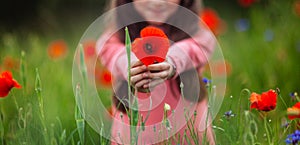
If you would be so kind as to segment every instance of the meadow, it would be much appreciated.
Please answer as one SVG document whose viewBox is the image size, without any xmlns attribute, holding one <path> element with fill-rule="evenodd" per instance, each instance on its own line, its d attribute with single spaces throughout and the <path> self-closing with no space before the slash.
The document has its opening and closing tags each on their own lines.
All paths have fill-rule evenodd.
<svg viewBox="0 0 300 145">
<path fill-rule="evenodd" d="M 259 1 L 251 6 L 241 9 L 239 14 L 221 13 L 222 10 L 215 9 L 219 14 L 218 27 L 215 34 L 226 60 L 226 69 L 227 77 L 226 91 L 222 105 L 216 117 L 212 123 L 216 137 L 216 143 L 221 145 L 232 144 L 297 144 L 300 139 L 299 125 L 300 111 L 300 105 L 293 107 L 299 101 L 300 63 L 300 0 L 282 1 L 266 1 Z M 0 98 L 0 145 L 21 144 L 109 144 L 108 140 L 100 136 L 83 120 L 81 115 L 78 111 L 75 102 L 76 91 L 73 91 L 72 80 L 72 69 L 75 50 L 84 31 L 89 26 L 85 23 L 80 23 L 74 26 L 73 21 L 58 29 L 59 35 L 52 31 L 44 31 L 40 33 L 27 31 L 1 31 L 0 40 L 0 72 L 7 70 L 13 73 L 13 78 L 23 87 L 21 89 L 13 88 L 8 96 Z M 277 101 L 275 108 L 261 109 L 250 108 L 251 104 L 250 96 L 254 92 L 261 94 L 271 89 L 277 92 Z M 100 67 L 99 75 L 96 79 L 97 86 L 99 96 L 110 98 L 111 90 L 107 71 Z M 109 109 L 111 99 L 103 99 L 104 105 Z M 83 15 L 81 19 L 85 20 Z M 209 79 L 209 75 L 205 76 Z"/>
</svg>

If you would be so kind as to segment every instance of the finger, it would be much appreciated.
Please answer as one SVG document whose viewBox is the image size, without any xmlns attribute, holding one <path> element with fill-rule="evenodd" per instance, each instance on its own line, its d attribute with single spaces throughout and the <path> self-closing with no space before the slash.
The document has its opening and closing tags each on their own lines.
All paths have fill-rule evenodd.
<svg viewBox="0 0 300 145">
<path fill-rule="evenodd" d="M 169 75 L 169 71 L 162 71 L 158 72 L 152 72 L 149 74 L 149 78 L 156 79 L 158 78 L 163 79 L 167 79 Z"/>
<path fill-rule="evenodd" d="M 170 70 L 168 69 L 170 69 L 170 65 L 167 63 L 165 62 L 161 62 L 163 63 L 158 63 L 149 65 L 147 68 L 148 70 L 153 71 Z"/>
<path fill-rule="evenodd" d="M 131 76 L 130 82 L 131 80 L 131 85 L 134 85 L 135 86 L 137 82 L 141 81 L 143 79 L 147 79 L 149 75 L 146 73 L 142 73 L 137 75 Z"/>
<path fill-rule="evenodd" d="M 135 87 L 140 88 L 145 85 L 150 83 L 151 80 L 149 79 L 144 79 L 140 81 L 135 84 Z"/>
<path fill-rule="evenodd" d="M 131 67 L 134 67 L 143 65 L 144 64 L 140 61 L 136 61 L 136 62 L 131 63 Z"/>
<path fill-rule="evenodd" d="M 144 65 L 140 65 L 142 66 L 137 66 L 130 69 L 130 72 L 132 76 L 139 74 L 146 71 L 147 69 L 148 68 Z"/>
<path fill-rule="evenodd" d="M 160 84 L 164 82 L 164 79 L 151 79 L 153 80 L 149 83 L 144 84 L 143 87 L 144 88 L 153 88 Z"/>
</svg>

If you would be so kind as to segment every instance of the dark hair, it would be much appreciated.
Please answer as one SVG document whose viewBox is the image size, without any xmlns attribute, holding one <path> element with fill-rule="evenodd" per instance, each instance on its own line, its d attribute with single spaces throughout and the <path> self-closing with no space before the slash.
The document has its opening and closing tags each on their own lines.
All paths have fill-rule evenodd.
<svg viewBox="0 0 300 145">
<path fill-rule="evenodd" d="M 199 20 L 194 16 L 190 16 L 184 15 L 181 9 L 178 9 L 167 21 L 167 23 L 163 24 L 162 25 L 166 34 L 171 41 L 176 42 L 183 39 L 191 37 L 187 34 L 192 34 L 198 31 L 198 24 Z M 142 15 L 141 17 L 132 5 L 129 5 L 133 8 L 129 8 L 123 9 L 121 8 L 117 9 L 116 19 L 117 27 L 119 28 L 137 20 L 143 20 Z M 130 31 L 129 31 L 132 42 L 135 38 L 141 37 L 139 36 L 139 32 L 145 27 L 151 24 L 145 21 L 128 25 L 127 26 Z M 197 15 L 199 11 L 197 6 L 196 5 L 196 0 L 181 0 L 179 5 L 190 10 Z M 121 42 L 125 42 L 125 35 L 124 28 L 126 27 L 124 27 L 118 31 L 119 38 Z M 132 0 L 116 0 L 115 4 L 114 4 L 116 7 L 132 2 Z M 177 26 L 180 26 L 180 28 L 183 28 L 188 31 L 184 32 L 178 28 L 172 25 L 166 24 L 169 22 L 176 23 Z M 184 20 L 175 20 L 178 18 L 182 18 L 180 17 L 184 17 Z"/>
</svg>

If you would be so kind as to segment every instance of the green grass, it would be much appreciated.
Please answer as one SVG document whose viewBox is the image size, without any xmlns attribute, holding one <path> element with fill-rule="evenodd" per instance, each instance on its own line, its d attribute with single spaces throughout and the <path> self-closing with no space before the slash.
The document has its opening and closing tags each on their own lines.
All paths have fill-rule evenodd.
<svg viewBox="0 0 300 145">
<path fill-rule="evenodd" d="M 231 72 L 227 78 L 227 87 L 225 96 L 220 110 L 213 123 L 215 130 L 217 144 L 269 144 L 270 141 L 276 144 L 285 144 L 286 135 L 295 131 L 297 121 L 288 121 L 286 113 L 286 107 L 283 102 L 289 107 L 293 106 L 297 102 L 289 97 L 289 93 L 294 92 L 300 92 L 299 88 L 300 76 L 300 48 L 297 48 L 297 43 L 300 43 L 300 17 L 295 15 L 292 8 L 292 2 L 270 2 L 269 7 L 263 7 L 258 5 L 250 9 L 245 17 L 249 19 L 250 23 L 250 29 L 244 32 L 237 32 L 234 28 L 234 23 L 235 19 L 227 19 L 227 32 L 218 37 L 225 58 L 231 65 Z M 76 45 L 80 35 L 74 27 L 70 34 L 66 40 L 69 47 L 68 55 L 64 59 L 54 60 L 50 59 L 47 53 L 47 45 L 57 37 L 41 35 L 34 33 L 4 33 L 0 38 L 0 66 L 5 56 L 10 56 L 19 61 L 23 50 L 25 52 L 24 63 L 25 68 L 24 72 L 18 68 L 12 70 L 14 77 L 23 87 L 21 90 L 13 89 L 8 97 L 0 99 L 0 108 L 3 120 L 0 121 L 0 138 L 5 140 L 6 144 L 77 144 L 80 140 L 76 124 L 75 115 L 75 99 L 72 87 L 72 63 Z M 280 88 L 282 100 L 277 97 L 277 105 L 276 109 L 268 113 L 266 120 L 260 116 L 261 112 L 254 110 L 249 111 L 249 95 L 242 90 L 246 88 L 251 92 L 260 93 L 272 89 Z M 86 123 L 84 132 L 86 144 L 93 144 L 108 143 L 95 132 Z M 266 29 L 272 30 L 274 34 L 273 40 L 269 42 L 265 41 L 264 37 L 264 33 Z M 228 119 L 222 115 L 231 109 L 235 115 Z M 106 89 L 99 90 L 99 94 L 105 96 L 110 96 Z M 36 78 L 39 74 L 40 81 L 40 85 L 36 86 L 37 81 Z M 286 128 L 282 127 L 286 120 L 290 125 Z M 26 79 L 26 85 L 24 85 L 22 74 L 23 72 Z M 37 86 L 41 88 L 41 92 L 36 91 Z M 42 97 L 43 107 L 39 106 L 40 102 Z M 109 104 L 109 100 L 104 99 L 105 103 Z M 16 99 L 19 109 L 15 104 Z M 43 110 L 44 117 L 40 114 Z M 39 73 L 35 72 L 37 67 Z M 45 132 L 43 128 L 48 128 Z M 0 139 L 0 143 L 4 144 Z"/>
</svg>

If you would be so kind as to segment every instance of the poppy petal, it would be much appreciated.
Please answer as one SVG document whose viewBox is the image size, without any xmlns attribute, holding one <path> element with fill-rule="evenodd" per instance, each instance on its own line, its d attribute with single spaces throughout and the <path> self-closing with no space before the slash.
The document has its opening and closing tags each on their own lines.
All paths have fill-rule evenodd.
<svg viewBox="0 0 300 145">
<path fill-rule="evenodd" d="M 145 28 L 141 30 L 141 37 L 143 38 L 136 38 L 132 44 L 132 51 L 137 57 L 140 60 L 147 66 L 154 63 L 158 62 L 162 62 L 164 61 L 170 46 L 169 41 L 163 31 L 155 27 L 150 26 Z"/>
<path fill-rule="evenodd" d="M 273 90 L 269 90 L 268 92 L 264 92 L 260 95 L 253 92 L 250 97 L 250 101 L 251 103 L 250 108 L 252 109 L 254 108 L 261 111 L 270 111 L 275 109 L 276 108 L 277 96 L 276 92 Z"/>
<path fill-rule="evenodd" d="M 12 74 L 11 72 L 7 71 L 3 72 L 0 76 L 0 97 L 4 97 L 8 95 L 10 91 L 13 87 L 20 88 L 21 88 L 21 84 L 20 86 L 19 83 L 13 79 Z"/>
<path fill-rule="evenodd" d="M 160 29 L 152 26 L 147 26 L 149 27 L 144 27 L 146 28 L 142 29 L 140 33 L 141 37 L 156 36 L 158 37 L 167 38 L 166 34 Z"/>
<path fill-rule="evenodd" d="M 300 102 L 296 103 L 293 107 L 287 109 L 287 114 L 289 119 L 292 120 L 298 118 L 300 118 Z"/>
</svg>

